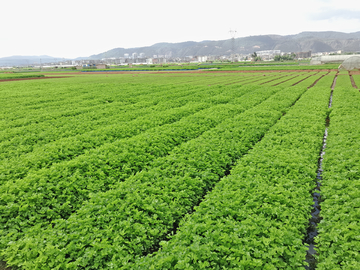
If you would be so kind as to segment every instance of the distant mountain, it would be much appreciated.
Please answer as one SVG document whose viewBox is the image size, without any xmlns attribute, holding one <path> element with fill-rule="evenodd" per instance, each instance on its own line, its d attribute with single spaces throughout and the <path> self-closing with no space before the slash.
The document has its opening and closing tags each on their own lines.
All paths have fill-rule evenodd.
<svg viewBox="0 0 360 270">
<path fill-rule="evenodd" d="M 247 54 L 262 50 L 280 50 L 284 52 L 289 52 L 312 51 L 313 53 L 320 52 L 338 51 L 339 50 L 351 52 L 360 51 L 360 32 L 350 33 L 328 31 L 326 32 L 304 32 L 294 35 L 280 36 L 282 35 L 267 35 L 251 36 L 235 39 L 234 44 L 235 53 Z M 232 39 L 227 40 L 194 42 L 192 41 L 177 43 L 158 43 L 148 47 L 128 48 L 116 48 L 103 53 L 89 56 L 89 59 L 98 59 L 116 57 L 114 58 L 123 57 L 126 53 L 130 55 L 134 52 L 138 54 L 143 53 L 148 57 L 155 55 L 170 55 L 173 57 L 180 57 L 202 55 L 226 55 L 230 54 L 232 46 Z"/>
<path fill-rule="evenodd" d="M 32 65 L 39 65 L 40 63 L 55 62 L 61 61 L 64 60 L 70 60 L 59 57 L 54 57 L 45 55 L 35 56 L 23 56 L 15 55 L 17 56 L 13 56 L 0 58 L 0 66 L 11 66 Z"/>
<path fill-rule="evenodd" d="M 265 35 L 251 36 L 234 39 L 234 47 L 235 53 L 246 54 L 253 53 L 254 51 L 269 50 L 280 50 L 283 52 L 299 52 L 312 51 L 313 53 L 322 52 L 328 52 L 341 50 L 347 52 L 360 52 L 360 32 L 347 33 L 328 31 L 326 32 L 304 32 L 294 35 L 288 35 L 284 36 L 278 35 Z M 115 57 L 116 58 L 122 57 L 126 54 L 138 53 L 136 54 L 144 53 L 146 57 L 153 57 L 153 55 L 170 55 L 173 57 L 198 56 L 207 55 L 228 55 L 231 53 L 232 43 L 232 39 L 214 41 L 208 40 L 200 42 L 191 41 L 176 43 L 158 43 L 151 46 L 132 48 L 116 48 L 103 53 L 98 54 L 87 57 L 80 57 L 71 60 L 81 60 L 109 58 Z M 56 62 L 69 59 L 43 55 L 39 56 L 13 56 L 0 58 L 0 66 L 37 65 L 41 63 Z"/>
</svg>

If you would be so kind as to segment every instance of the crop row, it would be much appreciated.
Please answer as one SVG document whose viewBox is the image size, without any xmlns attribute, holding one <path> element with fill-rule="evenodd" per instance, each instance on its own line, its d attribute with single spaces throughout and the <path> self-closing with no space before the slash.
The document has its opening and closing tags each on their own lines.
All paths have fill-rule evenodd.
<svg viewBox="0 0 360 270">
<path fill-rule="evenodd" d="M 86 150 L 98 147 L 105 143 L 109 144 L 119 139 L 122 139 L 140 134 L 148 129 L 178 121 L 183 117 L 217 104 L 227 103 L 251 90 L 251 87 L 243 88 L 226 87 L 226 88 L 219 87 L 205 92 L 199 92 L 185 97 L 159 103 L 155 106 L 143 109 L 139 109 L 122 115 L 117 115 L 118 121 L 100 128 L 74 136 L 56 139 L 56 141 L 45 144 L 25 145 L 33 150 L 25 155 L 23 150 L 21 156 L 16 155 L 10 156 L 15 152 L 6 152 L 2 153 L 3 157 L 10 157 L 1 161 L 0 166 L 0 181 L 21 178 L 30 170 L 36 170 L 44 167 L 48 167 L 53 163 L 67 160 L 79 155 L 83 154 Z M 16 154 L 21 150 L 18 144 Z M 56 129 L 52 129 L 52 133 L 57 134 Z M 201 100 L 201 102 L 190 102 L 193 100 Z M 132 119 L 139 115 L 143 115 L 133 120 Z"/>
<path fill-rule="evenodd" d="M 0 73 L 0 80 L 12 79 L 27 78 L 35 78 L 44 77 L 44 75 L 40 74 L 34 74 L 18 73 L 8 74 Z"/>
<path fill-rule="evenodd" d="M 192 215 L 187 216 L 181 223 L 176 234 L 171 240 L 160 243 L 161 249 L 150 256 L 137 259 L 135 265 L 124 266 L 124 269 L 267 269 L 302 269 L 307 249 L 303 242 L 308 224 L 312 199 L 310 192 L 314 187 L 318 161 L 325 125 L 330 88 L 315 87 L 307 91 L 295 105 L 264 137 L 248 154 L 241 159 L 228 176 L 223 178 L 205 198 Z"/>
<path fill-rule="evenodd" d="M 89 201 L 85 202 L 82 207 L 67 219 L 53 220 L 53 226 L 44 227 L 36 226 L 26 231 L 25 237 L 11 243 L 4 253 L 8 262 L 25 268 L 53 269 L 67 267 L 71 269 L 81 268 L 96 269 L 113 266 L 118 269 L 138 257 L 151 252 L 156 249 L 159 242 L 168 238 L 184 215 L 191 212 L 194 206 L 200 202 L 205 193 L 211 189 L 219 179 L 225 175 L 237 160 L 258 142 L 305 90 L 301 88 L 293 88 L 292 91 L 281 90 L 262 103 L 239 115 L 229 119 L 195 139 L 181 145 L 170 152 L 168 156 L 154 160 L 149 168 L 140 172 L 124 181 L 115 185 L 113 190 L 92 194 Z M 17 233 L 9 229 L 8 235 L 3 237 L 7 242 Z M 262 95 L 277 88 L 259 88 Z M 249 107 L 255 106 L 248 97 L 241 106 L 250 103 Z"/>
<path fill-rule="evenodd" d="M 104 191 L 124 180 L 128 177 L 150 165 L 151 161 L 168 153 L 172 148 L 196 137 L 225 120 L 250 108 L 261 102 L 279 90 L 274 88 L 266 91 L 262 89 L 255 90 L 239 88 L 237 92 L 248 93 L 239 98 L 233 99 L 231 103 L 217 105 L 194 114 L 170 125 L 164 125 L 150 130 L 133 137 L 102 146 L 72 160 L 55 164 L 49 168 L 39 170 L 30 173 L 25 178 L 14 181 L 7 181 L 1 187 L 1 222 L 4 226 L 4 233 L 11 236 L 14 232 L 21 231 L 34 225 L 45 224 L 57 218 L 65 218 L 80 206 L 84 200 L 88 199 L 89 193 Z"/>
<path fill-rule="evenodd" d="M 320 214 L 322 219 L 318 226 L 319 235 L 316 239 L 318 246 L 318 260 L 317 269 L 321 270 L 330 269 L 334 270 L 338 269 L 351 270 L 360 269 L 360 226 L 359 222 L 360 216 L 360 128 L 359 124 L 360 112 L 360 94 L 357 90 L 348 85 L 348 87 L 336 86 L 333 95 L 333 104 L 330 116 L 330 123 L 327 142 L 323 164 L 323 179 L 321 182 L 321 210 Z M 344 79 L 349 79 L 344 76 Z"/>
<path fill-rule="evenodd" d="M 352 75 L 353 78 L 358 88 L 360 89 L 360 74 L 356 74 L 358 75 Z"/>
<path fill-rule="evenodd" d="M 305 73 L 299 73 L 296 75 L 292 77 L 286 79 L 280 82 L 278 82 L 274 84 L 271 85 L 275 86 L 280 85 L 283 87 L 290 87 L 294 84 L 304 80 L 305 81 L 309 84 L 308 82 L 309 80 L 313 81 L 316 80 L 317 74 L 318 73 L 310 72 L 312 73 L 309 72 Z"/>
<path fill-rule="evenodd" d="M 161 77 L 161 85 L 155 85 L 148 81 L 146 81 L 146 85 L 139 83 L 140 79 L 133 79 L 133 83 L 123 84 L 113 83 L 124 76 L 117 75 L 118 77 L 111 78 L 110 82 L 104 83 L 87 83 L 83 82 L 84 78 L 78 77 L 51 84 L 47 83 L 38 84 L 36 88 L 31 85 L 20 84 L 12 85 L 0 86 L 0 91 L 6 99 L 0 100 L 2 107 L 2 113 L 7 116 L 3 128 L 10 127 L 22 126 L 29 123 L 38 123 L 42 121 L 56 119 L 62 116 L 74 116 L 84 113 L 89 113 L 88 106 L 92 106 L 92 117 L 96 117 L 96 110 L 104 108 L 104 105 L 117 105 L 117 106 L 135 103 L 148 95 L 155 96 L 165 95 L 168 93 L 172 94 L 176 89 L 185 91 L 175 84 L 177 80 L 182 82 L 187 77 L 176 79 L 170 78 L 169 84 L 163 83 L 165 78 Z M 217 77 L 201 76 L 205 83 L 210 80 L 218 80 L 222 77 Z M 50 95 L 44 95 L 44 91 L 53 93 Z M 184 85 L 185 88 L 191 88 L 191 85 Z M 143 80 L 152 80 L 144 76 Z M 73 82 L 74 85 L 68 85 L 68 82 Z M 27 109 L 19 110 L 19 107 Z"/>
<path fill-rule="evenodd" d="M 93 110 L 101 108 L 104 104 L 113 102 L 119 105 L 134 104 L 148 95 L 153 96 L 160 96 L 168 93 L 173 94 L 177 89 L 182 90 L 177 86 L 164 84 L 160 85 L 146 84 L 148 85 L 130 83 L 126 84 L 114 83 L 115 78 L 108 82 L 102 83 L 93 82 L 89 83 L 80 77 L 66 79 L 52 83 L 48 81 L 34 85 L 28 84 L 20 84 L 0 85 L 0 92 L 4 98 L 0 100 L 2 107 L 2 111 L 6 116 L 9 121 L 8 126 L 22 126 L 24 121 L 39 122 L 56 118 L 63 116 L 72 116 L 89 112 L 88 107 L 91 106 Z M 51 93 L 51 95 L 44 95 L 44 93 Z M 19 110 L 19 107 L 28 109 Z"/>
<path fill-rule="evenodd" d="M 157 111 L 160 111 L 185 105 L 188 101 L 199 99 L 203 97 L 220 94 L 222 89 L 218 88 L 207 89 L 207 88 L 192 87 L 191 89 L 181 88 L 175 90 L 169 89 L 170 93 L 157 93 L 153 96 L 150 92 L 134 104 L 124 105 L 115 102 L 103 105 L 99 108 L 88 107 L 86 112 L 73 117 L 61 116 L 38 124 L 26 125 L 21 127 L 5 129 L 0 133 L 1 137 L 0 149 L 2 158 L 12 156 L 17 156 L 32 151 L 35 145 L 39 146 L 61 138 L 65 138 L 92 131 L 98 128 L 102 128 L 123 122 L 127 122 L 135 119 L 140 116 L 147 115 Z"/>
<path fill-rule="evenodd" d="M 60 128 L 68 120 L 72 120 L 72 117 L 85 117 L 93 121 L 104 116 L 111 116 L 117 110 L 123 106 L 130 106 L 142 102 L 158 98 L 160 100 L 167 96 L 170 98 L 186 95 L 189 90 L 195 92 L 194 87 L 186 86 L 182 89 L 177 86 L 156 87 L 142 86 L 136 88 L 132 85 L 120 85 L 102 84 L 100 85 L 96 84 L 88 85 L 86 90 L 82 90 L 85 86 L 80 84 L 77 79 L 72 81 L 79 86 L 72 88 L 69 95 L 65 95 L 60 97 L 56 97 L 57 93 L 62 93 L 62 87 L 67 86 L 60 84 L 54 85 L 50 88 L 54 93 L 54 100 L 61 100 L 61 102 L 49 100 L 48 94 L 44 94 L 49 90 L 40 89 L 39 93 L 29 94 L 28 90 L 20 85 L 12 90 L 22 97 L 14 96 L 12 101 L 2 100 L 1 103 L 5 105 L 9 102 L 12 106 L 1 111 L 7 121 L 3 125 L 2 134 L 1 139 L 8 133 L 7 128 L 21 127 L 33 124 L 39 124 L 46 121 L 46 124 L 52 124 Z M 36 105 L 28 104 L 28 100 L 34 100 Z M 33 126 L 27 129 L 30 131 L 35 127 Z M 8 138 L 13 136 L 7 135 Z M 33 89 L 29 85 L 28 88 Z"/>
</svg>

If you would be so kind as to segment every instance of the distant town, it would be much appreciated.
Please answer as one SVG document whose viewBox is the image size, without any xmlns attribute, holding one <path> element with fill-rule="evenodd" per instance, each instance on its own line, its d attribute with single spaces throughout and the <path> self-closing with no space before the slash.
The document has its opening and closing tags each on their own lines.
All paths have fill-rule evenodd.
<svg viewBox="0 0 360 270">
<path fill-rule="evenodd" d="M 138 53 L 126 54 L 122 57 L 116 58 L 115 57 L 90 60 L 77 60 L 53 59 L 51 58 L 27 61 L 26 64 L 16 66 L 3 64 L 0 69 L 26 68 L 43 69 L 68 68 L 78 69 L 95 68 L 103 69 L 105 68 L 117 66 L 125 66 L 132 67 L 138 65 L 159 65 L 175 63 L 203 63 L 226 62 L 260 61 L 271 61 L 292 60 L 309 60 L 314 59 L 311 64 L 322 64 L 321 57 L 324 57 L 336 55 L 340 56 L 344 53 L 340 51 L 313 53 L 311 51 L 303 52 L 283 52 L 279 50 L 265 50 L 261 51 L 255 51 L 251 54 L 210 55 L 178 57 L 172 57 L 171 53 L 166 55 L 157 55 L 147 56 L 143 53 Z M 346 56 L 342 57 L 339 57 L 339 62 L 343 61 Z"/>
</svg>

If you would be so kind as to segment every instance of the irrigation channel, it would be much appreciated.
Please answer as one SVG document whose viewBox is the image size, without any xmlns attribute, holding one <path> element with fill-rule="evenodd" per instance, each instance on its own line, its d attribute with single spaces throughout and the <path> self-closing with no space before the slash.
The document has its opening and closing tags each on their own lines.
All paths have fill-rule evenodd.
<svg viewBox="0 0 360 270">
<path fill-rule="evenodd" d="M 317 228 L 317 224 L 321 221 L 320 213 L 321 207 L 319 203 L 321 197 L 320 192 L 322 176 L 323 169 L 322 168 L 322 163 L 324 158 L 327 138 L 328 134 L 328 128 L 330 124 L 329 114 L 326 119 L 325 128 L 323 139 L 323 143 L 322 148 L 320 152 L 320 156 L 318 160 L 318 165 L 316 185 L 312 193 L 314 205 L 312 206 L 311 217 L 309 220 L 309 226 L 307 230 L 307 234 L 305 239 L 305 243 L 308 244 L 308 250 L 306 256 L 305 262 L 306 262 L 310 265 L 305 267 L 306 270 L 312 270 L 316 269 L 316 264 L 317 262 L 315 256 L 316 252 L 316 248 L 315 244 L 314 239 L 318 234 Z M 332 108 L 332 102 L 333 92 L 335 87 L 338 73 L 336 74 L 331 87 L 331 91 L 328 108 Z"/>
</svg>

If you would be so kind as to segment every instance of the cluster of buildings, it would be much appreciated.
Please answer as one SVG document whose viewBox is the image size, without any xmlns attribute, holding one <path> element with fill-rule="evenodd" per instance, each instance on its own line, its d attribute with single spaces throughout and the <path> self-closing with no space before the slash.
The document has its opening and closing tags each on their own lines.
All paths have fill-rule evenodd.
<svg viewBox="0 0 360 270">
<path fill-rule="evenodd" d="M 73 61 L 73 64 L 81 68 L 81 67 L 85 68 L 88 66 L 94 66 L 102 64 L 111 65 L 129 65 L 129 66 L 141 64 L 145 65 L 150 65 L 172 63 L 193 63 L 216 62 L 220 62 L 229 61 L 233 62 L 246 61 L 253 61 L 253 54 L 245 54 L 219 55 L 218 56 L 214 55 L 189 56 L 183 57 L 172 57 L 171 54 L 163 55 L 154 55 L 151 57 L 146 57 L 144 53 L 132 53 L 131 55 L 126 53 L 123 57 L 113 58 L 104 58 L 100 60 L 83 60 Z M 267 61 L 272 61 L 276 55 L 287 55 L 294 54 L 296 59 L 311 58 L 311 51 L 307 52 L 287 53 L 282 52 L 279 50 L 268 50 L 264 51 L 257 51 L 256 53 L 262 60 Z"/>
<path fill-rule="evenodd" d="M 145 55 L 145 53 L 137 53 L 135 52 L 131 54 L 126 53 L 121 57 L 105 58 L 97 60 L 64 60 L 57 62 L 53 62 L 30 65 L 35 68 L 75 68 L 79 69 L 90 68 L 99 68 L 103 69 L 109 66 L 120 66 L 125 65 L 129 66 L 138 65 L 151 65 L 173 63 L 185 63 L 224 62 L 229 61 L 233 62 L 246 61 L 254 61 L 254 55 L 261 58 L 262 61 L 273 61 L 276 56 L 281 56 L 288 55 L 298 60 L 312 58 L 318 60 L 313 62 L 314 64 L 318 63 L 322 63 L 321 59 L 329 55 L 338 55 L 342 53 L 342 51 L 321 53 L 312 53 L 311 51 L 303 52 L 294 52 L 288 53 L 277 50 L 264 50 L 262 51 L 256 51 L 251 54 L 212 55 L 204 55 L 180 57 L 173 57 L 171 53 L 164 55 L 154 55 L 150 57 Z M 11 67 L 1 67 L 4 68 L 13 68 Z"/>
</svg>

